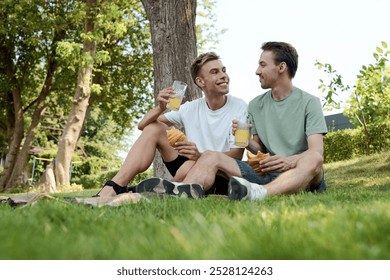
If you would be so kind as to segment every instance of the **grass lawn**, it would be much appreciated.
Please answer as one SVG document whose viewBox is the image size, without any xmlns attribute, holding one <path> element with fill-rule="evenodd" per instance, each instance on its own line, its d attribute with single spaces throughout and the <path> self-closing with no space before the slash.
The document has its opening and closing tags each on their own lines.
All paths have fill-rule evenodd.
<svg viewBox="0 0 390 280">
<path fill-rule="evenodd" d="M 50 200 L 44 200 L 31 207 L 13 208 L 4 204 L 0 206 L 1 225 L 0 232 L 0 259 L 74 260 L 87 259 L 136 259 L 140 260 L 155 259 L 212 259 L 277 259 L 323 260 L 358 259 L 369 260 L 390 259 L 390 152 L 325 165 L 328 190 L 325 194 L 302 193 L 297 195 L 274 197 L 258 202 L 237 202 L 218 197 L 209 197 L 197 200 L 189 200 L 177 198 L 152 199 L 116 207 L 91 207 Z M 62 195 L 86 196 L 94 194 L 97 190 Z"/>
</svg>

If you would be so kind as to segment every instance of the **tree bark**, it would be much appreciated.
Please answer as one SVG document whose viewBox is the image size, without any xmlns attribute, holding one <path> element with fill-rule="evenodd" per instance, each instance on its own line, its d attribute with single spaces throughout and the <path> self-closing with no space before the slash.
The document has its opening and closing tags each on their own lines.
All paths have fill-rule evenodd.
<svg viewBox="0 0 390 280">
<path fill-rule="evenodd" d="M 157 96 L 159 90 L 172 85 L 174 80 L 180 80 L 188 83 L 188 88 L 183 102 L 201 97 L 201 92 L 192 81 L 190 67 L 197 54 L 195 25 L 197 0 L 169 0 L 165 1 L 145 0 L 141 0 L 149 20 L 152 40 L 154 71 L 154 95 Z M 166 178 L 170 178 L 169 174 L 161 160 L 161 156 L 157 153 L 154 162 L 154 170 L 155 176 Z"/>
<path fill-rule="evenodd" d="M 15 68 L 12 61 L 13 56 L 9 53 L 9 49 L 1 47 L 1 50 L 3 53 L 4 62 L 6 66 L 5 69 L 7 75 L 12 84 L 12 94 L 10 94 L 10 103 L 12 107 L 10 112 L 11 118 L 14 122 L 9 124 L 8 128 L 9 142 L 9 150 L 7 154 L 4 169 L 1 175 L 0 180 L 0 192 L 6 191 L 7 183 L 12 173 L 19 151 L 22 140 L 24 136 L 23 129 L 24 124 L 23 105 L 21 95 L 21 93 L 15 73 Z"/>
</svg>

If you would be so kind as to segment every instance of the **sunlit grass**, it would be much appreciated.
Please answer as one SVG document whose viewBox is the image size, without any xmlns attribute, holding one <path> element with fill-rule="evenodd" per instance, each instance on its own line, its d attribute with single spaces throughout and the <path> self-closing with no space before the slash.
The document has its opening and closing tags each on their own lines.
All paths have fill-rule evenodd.
<svg viewBox="0 0 390 280">
<path fill-rule="evenodd" d="M 68 203 L 58 200 L 44 200 L 31 207 L 13 208 L 7 205 L 0 205 L 1 224 L 0 235 L 0 259 L 390 259 L 390 253 L 390 171 L 390 152 L 326 165 L 326 175 L 328 190 L 325 194 L 304 193 L 290 196 L 271 197 L 261 202 L 233 202 L 226 199 L 213 197 L 197 200 L 188 200 L 175 198 L 155 199 L 146 200 L 136 204 L 129 204 L 118 207 L 108 207 L 96 208 Z M 72 194 L 77 196 L 94 194 L 98 190 Z"/>
</svg>

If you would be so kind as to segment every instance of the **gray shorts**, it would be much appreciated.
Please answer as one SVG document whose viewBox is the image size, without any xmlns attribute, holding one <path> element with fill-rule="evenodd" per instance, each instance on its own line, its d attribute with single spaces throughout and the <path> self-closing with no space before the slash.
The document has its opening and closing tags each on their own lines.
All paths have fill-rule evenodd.
<svg viewBox="0 0 390 280">
<path fill-rule="evenodd" d="M 256 173 L 250 166 L 246 161 L 236 160 L 240 170 L 243 178 L 250 182 L 258 184 L 263 185 L 267 184 L 276 178 L 281 174 L 279 173 L 268 173 L 263 177 Z M 326 189 L 326 184 L 323 175 L 321 182 L 318 184 L 310 186 L 307 190 L 307 191 L 316 192 L 324 192 Z"/>
</svg>

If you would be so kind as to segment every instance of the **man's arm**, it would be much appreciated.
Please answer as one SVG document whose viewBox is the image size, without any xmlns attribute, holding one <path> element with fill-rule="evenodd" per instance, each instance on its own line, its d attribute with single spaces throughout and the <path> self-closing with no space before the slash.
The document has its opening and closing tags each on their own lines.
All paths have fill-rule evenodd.
<svg viewBox="0 0 390 280">
<path fill-rule="evenodd" d="M 291 169 L 295 168 L 297 164 L 297 161 L 307 153 L 312 152 L 317 152 L 323 157 L 323 134 L 313 134 L 308 137 L 308 149 L 304 152 L 300 154 L 284 157 L 279 155 L 275 155 L 268 158 L 260 161 L 260 167 L 263 172 L 284 172 Z"/>
<path fill-rule="evenodd" d="M 164 111 L 165 111 L 171 95 L 172 94 L 174 93 L 174 89 L 170 87 L 162 90 L 159 93 L 156 100 L 158 104 L 159 105 L 147 113 L 145 115 L 138 125 L 138 129 L 142 131 L 146 126 L 153 122 L 158 121 L 162 122 L 168 126 L 172 126 L 172 125 L 164 115 L 162 115 Z"/>
<path fill-rule="evenodd" d="M 260 152 L 265 153 L 267 152 L 265 147 L 263 143 L 261 141 L 258 135 L 256 134 L 254 134 L 252 139 L 249 139 L 249 143 L 247 147 L 246 147 L 251 153 L 256 154 L 257 154 L 258 151 L 262 151 Z"/>
<path fill-rule="evenodd" d="M 243 148 L 231 148 L 229 151 L 223 153 L 227 155 L 228 155 L 228 156 L 236 159 L 241 160 L 243 156 L 244 150 Z"/>
<path fill-rule="evenodd" d="M 307 141 L 308 139 L 308 149 L 304 152 L 303 153 L 291 156 L 288 158 L 292 158 L 295 163 L 298 160 L 304 155 L 309 152 L 315 152 L 319 153 L 323 158 L 323 150 L 324 152 L 323 143 L 323 135 L 321 134 L 315 134 L 308 136 Z"/>
<path fill-rule="evenodd" d="M 323 138 L 323 134 L 313 134 L 308 137 L 308 151 L 318 152 L 323 158 L 324 149 Z"/>
</svg>

